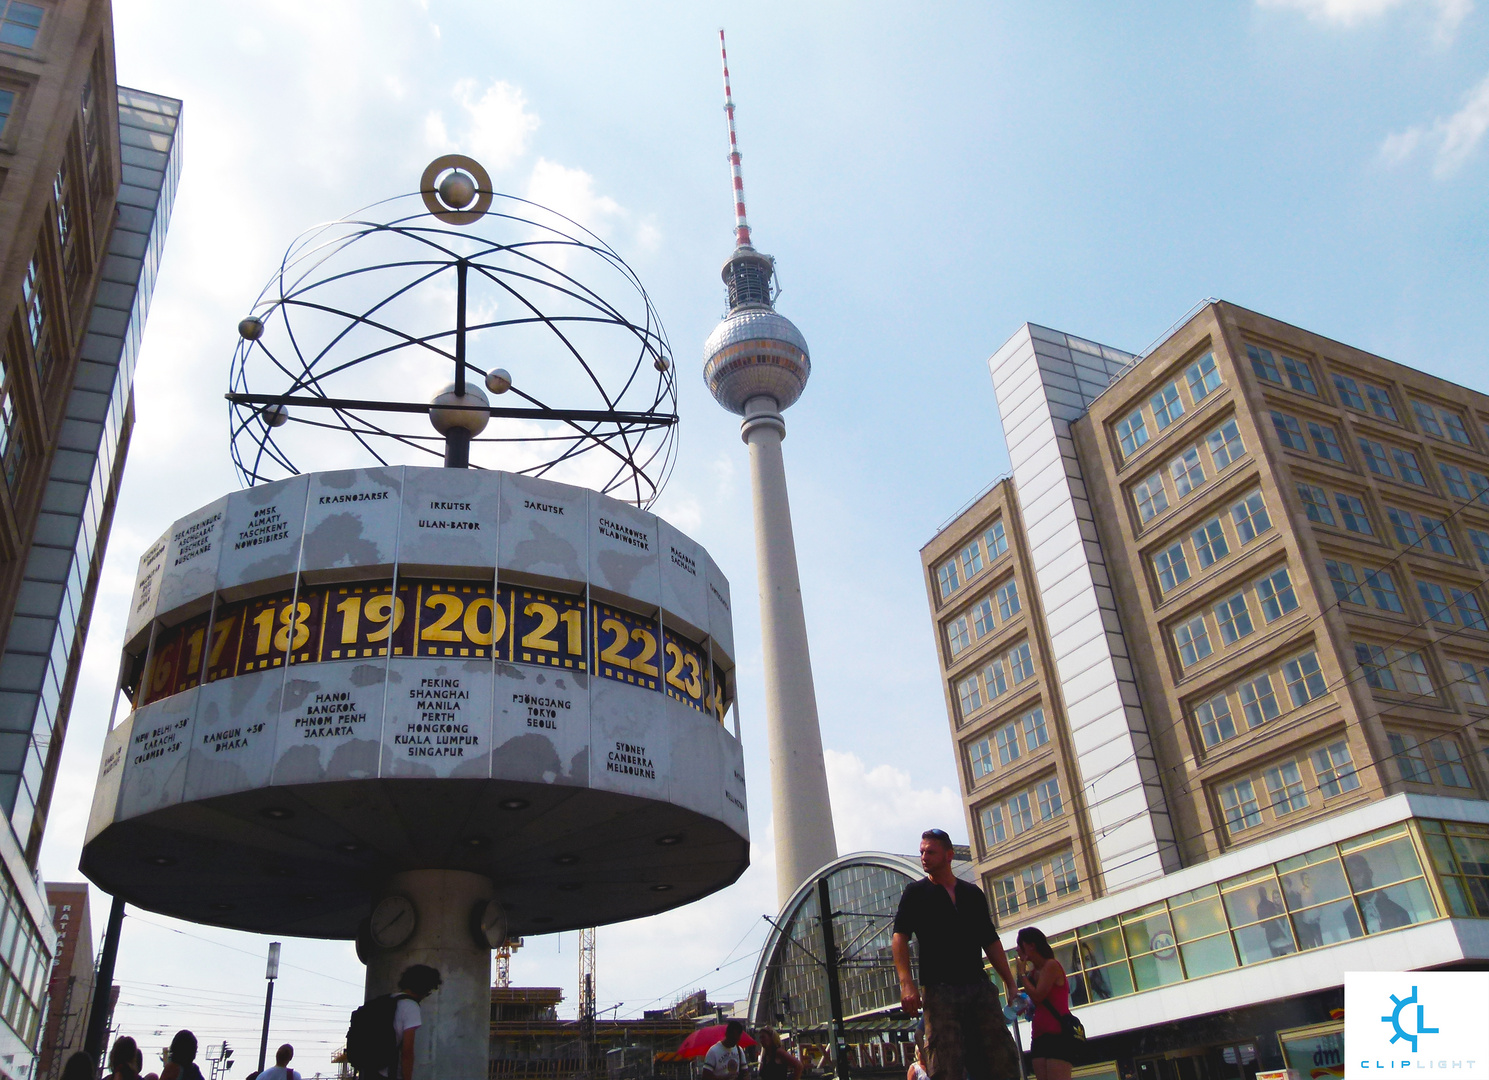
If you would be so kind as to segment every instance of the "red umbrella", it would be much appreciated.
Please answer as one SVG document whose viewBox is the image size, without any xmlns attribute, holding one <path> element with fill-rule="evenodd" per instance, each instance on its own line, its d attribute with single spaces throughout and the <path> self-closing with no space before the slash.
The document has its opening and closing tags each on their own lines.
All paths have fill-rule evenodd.
<svg viewBox="0 0 1489 1080">
<path fill-rule="evenodd" d="M 677 1053 L 680 1058 L 686 1059 L 703 1057 L 711 1047 L 723 1040 L 727 1026 L 723 1024 L 715 1024 L 697 1029 L 687 1037 L 679 1047 Z M 756 1041 L 746 1032 L 741 1035 L 739 1045 L 746 1047 L 757 1045 Z"/>
</svg>

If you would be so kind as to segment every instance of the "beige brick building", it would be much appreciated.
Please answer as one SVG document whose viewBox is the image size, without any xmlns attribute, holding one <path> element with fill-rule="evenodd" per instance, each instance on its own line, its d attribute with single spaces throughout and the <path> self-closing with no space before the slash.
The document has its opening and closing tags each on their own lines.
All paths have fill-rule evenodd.
<svg viewBox="0 0 1489 1080">
<path fill-rule="evenodd" d="M 1285 999 L 1301 1025 L 1327 1020 L 1344 967 L 1474 966 L 1489 958 L 1489 435 L 1489 396 L 1223 302 L 1208 301 L 1142 357 L 1027 324 L 989 360 L 1013 467 L 921 550 L 977 873 L 1005 929 L 1037 922 L 1055 943 L 1119 1072 L 1134 1062 L 1149 1080 L 1171 1075 L 1130 1033 L 1163 1019 L 1190 1023 L 1218 1001 L 1235 1024 L 1279 1032 L 1272 1052 L 1235 1043 L 1206 1069 L 1244 1077 L 1223 1062 L 1288 1058 L 1286 1023 L 1256 1013 Z M 1326 1022 L 1308 1045 L 1340 1038 Z M 1334 948 L 1322 966 L 1305 954 Z"/>
</svg>

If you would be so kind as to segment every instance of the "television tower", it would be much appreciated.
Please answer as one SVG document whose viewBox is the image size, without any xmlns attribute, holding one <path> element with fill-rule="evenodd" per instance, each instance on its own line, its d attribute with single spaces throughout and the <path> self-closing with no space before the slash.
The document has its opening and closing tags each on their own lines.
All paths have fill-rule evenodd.
<svg viewBox="0 0 1489 1080">
<path fill-rule="evenodd" d="M 735 249 L 723 267 L 722 277 L 728 289 L 729 313 L 704 344 L 704 380 L 722 407 L 743 417 L 741 436 L 749 448 L 761 614 L 778 897 L 781 907 L 811 874 L 837 855 L 781 446 L 786 431 L 782 411 L 798 400 L 810 374 L 807 342 L 792 322 L 774 310 L 774 258 L 755 251 L 747 218 L 723 30 L 720 36 L 735 211 Z"/>
</svg>

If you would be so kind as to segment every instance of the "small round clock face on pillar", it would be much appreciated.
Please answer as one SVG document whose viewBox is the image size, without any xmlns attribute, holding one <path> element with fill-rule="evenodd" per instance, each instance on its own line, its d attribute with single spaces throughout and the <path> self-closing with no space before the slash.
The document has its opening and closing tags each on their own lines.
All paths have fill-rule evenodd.
<svg viewBox="0 0 1489 1080">
<path fill-rule="evenodd" d="M 389 895 L 379 901 L 372 911 L 370 922 L 370 932 L 373 942 L 381 948 L 390 949 L 404 944 L 413 934 L 417 924 L 417 912 L 411 899 L 402 895 Z"/>
<path fill-rule="evenodd" d="M 508 938 L 508 923 L 504 912 L 497 900 L 490 900 L 477 904 L 472 913 L 471 928 L 475 937 L 487 947 L 494 949 L 500 947 Z"/>
</svg>

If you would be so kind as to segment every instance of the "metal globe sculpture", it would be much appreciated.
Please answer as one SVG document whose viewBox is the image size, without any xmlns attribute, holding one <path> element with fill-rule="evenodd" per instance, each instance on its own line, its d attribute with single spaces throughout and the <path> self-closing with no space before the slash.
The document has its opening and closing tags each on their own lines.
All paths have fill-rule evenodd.
<svg viewBox="0 0 1489 1080">
<path fill-rule="evenodd" d="M 349 467 L 440 463 L 502 469 L 589 487 L 644 508 L 654 502 L 669 474 L 675 450 L 676 392 L 668 342 L 655 309 L 636 275 L 610 246 L 571 219 L 526 200 L 492 192 L 484 169 L 470 159 L 452 155 L 432 163 L 418 193 L 384 201 L 347 218 L 315 227 L 292 242 L 280 265 L 239 327 L 228 392 L 233 459 L 245 484 L 252 485 L 296 475 L 308 459 Z M 465 403 L 459 415 L 485 408 L 487 425 L 451 424 L 446 392 Z M 482 384 L 509 398 L 498 407 L 469 396 Z M 328 446 L 327 431 L 341 434 L 340 445 Z"/>
</svg>

